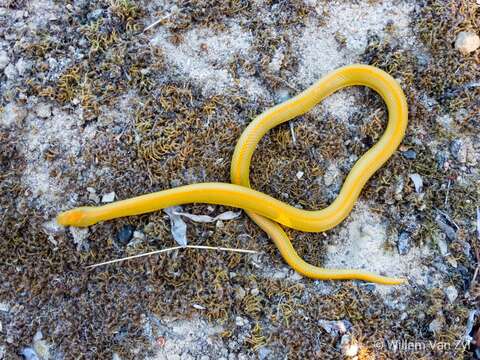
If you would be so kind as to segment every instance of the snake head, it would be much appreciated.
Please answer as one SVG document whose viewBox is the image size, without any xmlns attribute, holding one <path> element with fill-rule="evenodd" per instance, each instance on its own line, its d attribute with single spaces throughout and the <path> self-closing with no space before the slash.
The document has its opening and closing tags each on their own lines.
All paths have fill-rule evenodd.
<svg viewBox="0 0 480 360">
<path fill-rule="evenodd" d="M 95 223 L 96 221 L 92 220 L 89 214 L 89 207 L 80 207 L 74 209 L 63 212 L 58 215 L 56 219 L 57 223 L 64 226 L 86 227 Z"/>
</svg>

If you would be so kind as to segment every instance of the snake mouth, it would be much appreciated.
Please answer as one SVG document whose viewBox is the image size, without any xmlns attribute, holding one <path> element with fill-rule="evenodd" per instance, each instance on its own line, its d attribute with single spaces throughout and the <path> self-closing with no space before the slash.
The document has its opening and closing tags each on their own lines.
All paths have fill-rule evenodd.
<svg viewBox="0 0 480 360">
<path fill-rule="evenodd" d="M 58 215 L 56 219 L 57 223 L 63 226 L 69 226 L 84 227 L 88 226 L 92 224 L 88 217 L 88 212 L 86 207 L 77 208 L 63 212 Z"/>
</svg>

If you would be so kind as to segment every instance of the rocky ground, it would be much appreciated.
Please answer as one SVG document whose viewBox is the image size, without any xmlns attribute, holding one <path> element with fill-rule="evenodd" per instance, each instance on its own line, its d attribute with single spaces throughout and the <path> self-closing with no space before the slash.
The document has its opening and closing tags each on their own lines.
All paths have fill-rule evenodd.
<svg viewBox="0 0 480 360">
<path fill-rule="evenodd" d="M 479 285 L 480 105 L 480 4 L 477 0 L 381 1 L 317 1 L 193 0 L 189 1 L 75 0 L 0 0 L 0 359 L 210 359 L 277 359 L 290 358 L 423 359 L 480 357 Z M 200 223 L 184 217 L 189 244 L 256 250 L 256 254 L 184 249 L 87 270 L 86 265 L 175 246 L 168 214 L 161 212 L 107 222 L 85 229 L 61 228 L 53 221 L 57 212 L 77 206 L 101 204 L 183 184 L 208 181 L 229 181 L 229 166 L 236 140 L 254 115 L 298 93 L 335 68 L 358 61 L 383 68 L 399 81 L 407 95 L 410 113 L 407 134 L 399 150 L 368 183 L 350 216 L 336 228 L 318 235 L 287 230 L 302 257 L 319 266 L 359 268 L 408 279 L 408 285 L 389 287 L 355 281 L 311 281 L 288 268 L 271 242 L 243 213 L 237 218 Z M 335 197 L 354 162 L 383 134 L 387 112 L 378 95 L 365 88 L 350 88 L 333 95 L 309 113 L 271 131 L 260 144 L 252 163 L 252 186 L 293 205 L 313 210 L 327 206 Z M 183 212 L 214 217 L 232 209 L 199 204 L 182 207 Z"/>
</svg>

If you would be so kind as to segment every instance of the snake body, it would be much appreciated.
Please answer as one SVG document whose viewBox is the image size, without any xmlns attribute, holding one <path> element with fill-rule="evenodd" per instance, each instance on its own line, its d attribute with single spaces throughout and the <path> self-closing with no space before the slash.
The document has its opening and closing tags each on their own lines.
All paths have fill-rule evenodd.
<svg viewBox="0 0 480 360">
<path fill-rule="evenodd" d="M 355 64 L 340 68 L 326 75 L 310 87 L 296 96 L 267 110 L 253 120 L 243 132 L 236 146 L 231 165 L 231 183 L 202 183 L 183 186 L 140 196 L 97 207 L 80 207 L 59 214 L 57 220 L 61 225 L 82 227 L 92 225 L 98 222 L 126 216 L 142 214 L 172 206 L 193 203 L 220 204 L 244 209 L 250 218 L 264 230 L 274 242 L 284 259 L 291 267 L 304 276 L 315 279 L 357 279 L 389 285 L 404 283 L 403 279 L 381 276 L 365 271 L 349 269 L 325 269 L 307 263 L 298 254 L 280 224 L 295 229 L 308 232 L 321 232 L 332 228 L 346 218 L 351 211 L 362 189 L 371 176 L 385 163 L 396 150 L 403 138 L 407 126 L 408 108 L 404 93 L 398 83 L 387 73 L 379 69 L 368 65 Z M 388 124 L 380 140 L 357 161 L 346 178 L 338 196 L 329 206 L 321 210 L 313 211 L 302 210 L 289 205 L 261 192 L 251 189 L 249 178 L 250 163 L 254 151 L 261 138 L 272 128 L 308 111 L 326 97 L 343 88 L 356 85 L 364 85 L 374 90 L 383 98 L 388 110 Z"/>
</svg>

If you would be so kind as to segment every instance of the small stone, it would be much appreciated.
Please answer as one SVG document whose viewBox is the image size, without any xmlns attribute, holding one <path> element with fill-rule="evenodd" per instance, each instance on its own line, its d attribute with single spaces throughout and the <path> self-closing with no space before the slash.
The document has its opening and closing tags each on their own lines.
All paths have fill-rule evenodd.
<svg viewBox="0 0 480 360">
<path fill-rule="evenodd" d="M 300 171 L 299 172 L 298 171 L 296 175 L 297 179 L 301 180 L 300 179 L 303 177 L 304 173 L 305 172 Z"/>
<path fill-rule="evenodd" d="M 416 158 L 416 153 L 415 151 L 410 149 L 411 150 L 408 150 L 402 153 L 403 157 L 409 160 L 415 160 Z"/>
<path fill-rule="evenodd" d="M 124 225 L 117 234 L 116 237 L 117 240 L 120 244 L 125 245 L 132 239 L 134 232 L 134 227 L 130 225 Z"/>
<path fill-rule="evenodd" d="M 111 193 L 104 194 L 102 197 L 102 203 L 110 203 L 114 201 L 115 199 L 115 192 L 109 192 Z"/>
<path fill-rule="evenodd" d="M 41 118 L 47 118 L 51 115 L 52 111 L 52 108 L 50 104 L 44 103 L 40 103 L 36 105 L 35 110 L 36 114 Z"/>
<path fill-rule="evenodd" d="M 112 356 L 112 360 L 121 360 L 121 358 L 118 353 L 114 352 Z"/>
<path fill-rule="evenodd" d="M 99 203 L 100 202 L 100 198 L 97 194 L 93 193 L 89 193 L 88 198 L 90 200 L 96 203 Z"/>
<path fill-rule="evenodd" d="M 9 57 L 7 52 L 3 50 L 1 50 L 0 53 L 0 70 L 4 70 L 9 63 L 10 61 Z"/>
<path fill-rule="evenodd" d="M 359 350 L 359 348 L 358 344 L 351 339 L 350 335 L 346 334 L 348 335 L 343 335 L 340 344 L 341 344 L 342 354 L 345 356 L 349 357 L 353 357 L 357 355 Z"/>
<path fill-rule="evenodd" d="M 15 67 L 12 63 L 10 63 L 5 67 L 4 72 L 5 76 L 6 74 L 7 79 L 12 80 L 18 76 L 17 71 Z"/>
<path fill-rule="evenodd" d="M 243 318 L 239 316 L 238 315 L 235 319 L 235 322 L 237 326 L 242 327 L 248 324 L 248 320 Z"/>
<path fill-rule="evenodd" d="M 476 33 L 469 31 L 461 31 L 457 36 L 455 43 L 455 48 L 460 52 L 465 55 L 470 53 L 474 51 L 480 47 L 480 37 Z"/>
<path fill-rule="evenodd" d="M 3 360 L 5 356 L 6 352 L 6 351 L 4 346 L 0 346 L 0 360 Z"/>
<path fill-rule="evenodd" d="M 401 255 L 405 255 L 409 252 L 410 248 L 410 234 L 406 232 L 401 232 L 398 238 L 397 246 L 399 254 Z"/>
<path fill-rule="evenodd" d="M 251 290 L 251 294 L 255 296 L 256 296 L 260 293 L 259 292 L 258 288 L 255 288 Z"/>
<path fill-rule="evenodd" d="M 452 303 L 456 300 L 456 299 L 458 296 L 458 292 L 454 286 L 449 286 L 444 290 L 447 297 L 451 304 Z"/>
<path fill-rule="evenodd" d="M 16 103 L 12 102 L 8 104 L 7 104 L 4 109 L 1 115 L 0 125 L 10 126 L 15 123 L 19 124 L 20 122 L 24 120 L 27 115 L 27 112 L 25 108 L 18 106 Z"/>
</svg>

